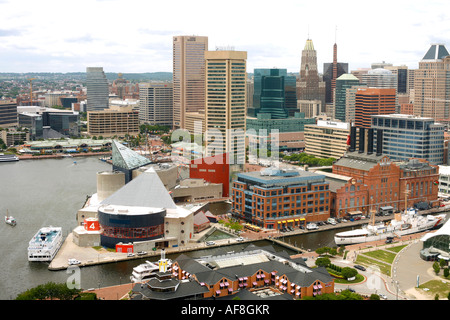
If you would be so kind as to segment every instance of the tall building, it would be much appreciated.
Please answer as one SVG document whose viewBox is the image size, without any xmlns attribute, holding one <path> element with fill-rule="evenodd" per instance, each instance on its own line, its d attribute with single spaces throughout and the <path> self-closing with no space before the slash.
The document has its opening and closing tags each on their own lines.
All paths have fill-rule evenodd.
<svg viewBox="0 0 450 320">
<path fill-rule="evenodd" d="M 158 125 L 172 127 L 173 123 L 173 85 L 170 83 L 141 83 L 139 86 L 140 97 L 139 102 L 139 121 L 142 123 L 146 123 L 152 125 Z"/>
<path fill-rule="evenodd" d="M 185 130 L 185 116 L 187 112 L 197 112 L 205 107 L 205 53 L 208 49 L 208 38 L 203 36 L 174 36 L 173 41 L 173 125 L 176 129 L 180 128 Z"/>
<path fill-rule="evenodd" d="M 320 100 L 322 105 L 321 106 L 321 111 L 324 112 L 325 110 L 325 83 L 319 75 L 317 65 L 317 54 L 311 39 L 307 39 L 305 46 L 302 52 L 300 74 L 299 80 L 297 82 L 297 100 Z"/>
<path fill-rule="evenodd" d="M 323 78 L 326 87 L 325 92 L 326 92 L 325 101 L 327 103 L 332 103 L 334 100 L 334 92 L 337 78 L 344 74 L 348 73 L 348 63 L 339 63 L 337 60 L 337 44 L 335 43 L 333 47 L 333 63 L 324 63 L 323 68 Z"/>
<path fill-rule="evenodd" d="M 8 99 L 10 100 L 0 100 L 0 127 L 4 127 L 17 126 L 18 122 L 18 116 L 17 101 L 13 99 Z"/>
<path fill-rule="evenodd" d="M 368 73 L 361 76 L 361 82 L 367 84 L 368 87 L 381 88 L 397 88 L 397 75 L 390 70 L 382 68 L 378 68 L 376 69 L 372 69 L 367 72 Z"/>
<path fill-rule="evenodd" d="M 102 67 L 86 67 L 86 77 L 87 99 L 87 111 L 103 110 L 109 108 L 109 87 L 107 79 Z"/>
<path fill-rule="evenodd" d="M 87 114 L 87 134 L 92 137 L 92 136 L 115 137 L 113 136 L 123 137 L 127 135 L 136 136 L 139 134 L 139 125 L 138 112 L 132 110 L 131 106 L 127 107 L 112 107 L 109 109 L 98 111 L 88 111 Z"/>
<path fill-rule="evenodd" d="M 382 115 L 395 113 L 396 107 L 396 89 L 380 88 L 359 88 L 356 93 L 355 100 L 355 126 L 366 128 L 371 128 L 371 115 Z"/>
<path fill-rule="evenodd" d="M 389 115 L 372 115 L 372 128 L 376 129 L 382 129 L 383 133 L 382 137 L 383 141 L 383 154 L 388 155 L 391 160 L 396 161 L 405 161 L 414 158 L 424 159 L 432 164 L 437 165 L 444 163 L 444 131 L 445 127 L 443 124 L 435 123 L 434 119 L 402 114 L 393 114 Z"/>
<path fill-rule="evenodd" d="M 218 50 L 205 52 L 206 66 L 206 146 L 207 156 L 228 153 L 230 158 L 230 164 L 245 164 L 245 141 L 246 119 L 246 81 L 247 77 L 246 66 L 247 52 L 243 51 L 224 51 Z"/>
<path fill-rule="evenodd" d="M 352 74 L 344 74 L 336 79 L 336 88 L 334 94 L 335 98 L 334 99 L 334 118 L 343 122 L 347 122 L 352 119 L 346 119 L 346 110 L 347 104 L 346 106 L 347 96 L 347 90 L 355 86 L 360 86 L 360 80 Z"/>
<path fill-rule="evenodd" d="M 296 76 L 289 76 L 286 69 L 274 69 L 254 69 L 254 76 L 253 111 L 253 116 L 257 116 L 258 113 L 270 113 L 273 119 L 283 119 L 294 115 L 297 110 L 296 87 Z"/>
<path fill-rule="evenodd" d="M 450 56 L 447 50 L 443 44 L 432 44 L 427 52 L 419 63 L 419 68 L 415 70 L 414 89 L 414 114 L 423 117 L 430 117 L 438 121 L 446 120 L 447 121 L 450 117 Z"/>
</svg>

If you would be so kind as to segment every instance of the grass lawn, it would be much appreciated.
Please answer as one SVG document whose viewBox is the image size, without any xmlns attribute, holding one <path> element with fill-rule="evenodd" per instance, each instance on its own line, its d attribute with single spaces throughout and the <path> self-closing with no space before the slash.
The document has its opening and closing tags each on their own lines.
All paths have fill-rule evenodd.
<svg viewBox="0 0 450 320">
<path fill-rule="evenodd" d="M 395 258 L 396 254 L 396 253 L 391 252 L 384 250 L 377 250 L 375 251 L 368 252 L 362 253 L 365 255 L 373 258 L 378 260 L 382 260 L 382 261 L 387 263 L 392 264 Z"/>
<path fill-rule="evenodd" d="M 417 288 L 424 294 L 431 295 L 434 297 L 437 293 L 438 294 L 440 299 L 446 299 L 450 291 L 450 282 L 439 280 L 431 280 L 427 282 L 422 284 Z M 423 290 L 426 288 L 430 290 L 427 291 Z"/>
<path fill-rule="evenodd" d="M 407 246 L 408 245 L 401 245 L 399 246 L 392 247 L 386 248 L 384 249 L 390 251 L 397 253 L 401 251 L 401 250 Z"/>
<path fill-rule="evenodd" d="M 385 263 L 375 260 L 372 259 L 362 254 L 359 254 L 357 257 L 356 262 L 367 266 L 375 266 L 379 267 L 381 273 L 385 274 L 389 276 L 391 275 L 391 266 Z"/>
</svg>

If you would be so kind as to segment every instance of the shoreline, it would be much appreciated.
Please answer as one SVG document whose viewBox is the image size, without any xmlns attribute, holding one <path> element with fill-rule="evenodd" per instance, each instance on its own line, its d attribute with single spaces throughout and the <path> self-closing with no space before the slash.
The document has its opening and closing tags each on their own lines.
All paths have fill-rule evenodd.
<svg viewBox="0 0 450 320">
<path fill-rule="evenodd" d="M 22 160 L 34 160 L 49 159 L 53 159 L 68 158 L 68 154 L 69 155 L 72 157 L 77 157 L 100 156 L 110 155 L 112 154 L 111 150 L 106 152 L 99 152 L 79 153 L 71 153 L 69 154 L 63 153 L 59 154 L 39 155 L 35 156 L 31 155 L 17 155 L 19 159 L 19 161 Z"/>
</svg>

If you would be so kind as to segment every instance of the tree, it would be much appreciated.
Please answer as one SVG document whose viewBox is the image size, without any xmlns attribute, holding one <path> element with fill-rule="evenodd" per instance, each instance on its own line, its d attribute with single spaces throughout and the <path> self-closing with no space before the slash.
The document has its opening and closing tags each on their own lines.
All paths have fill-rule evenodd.
<svg viewBox="0 0 450 320">
<path fill-rule="evenodd" d="M 380 300 L 380 296 L 377 294 L 371 294 L 369 299 L 372 300 Z"/>
<path fill-rule="evenodd" d="M 316 266 L 321 266 L 325 267 L 329 266 L 331 262 L 329 258 L 325 257 L 319 257 L 321 258 L 317 258 L 315 262 Z"/>
<path fill-rule="evenodd" d="M 438 262 L 436 260 L 433 264 L 433 268 L 435 273 L 436 273 L 436 275 L 438 274 L 440 270 L 440 266 Z"/>
<path fill-rule="evenodd" d="M 346 278 L 347 279 L 354 277 L 358 274 L 357 270 L 353 268 L 348 267 L 344 267 L 341 272 L 342 276 Z"/>
</svg>

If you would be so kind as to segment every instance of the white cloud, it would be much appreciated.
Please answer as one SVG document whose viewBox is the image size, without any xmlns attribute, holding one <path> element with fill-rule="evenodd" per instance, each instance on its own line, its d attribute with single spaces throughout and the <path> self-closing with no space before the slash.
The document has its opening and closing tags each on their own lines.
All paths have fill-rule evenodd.
<svg viewBox="0 0 450 320">
<path fill-rule="evenodd" d="M 0 72 L 25 72 L 38 71 L 61 72 L 85 71 L 86 66 L 102 65 L 107 72 L 143 72 L 172 71 L 172 36 L 189 34 L 209 36 L 209 50 L 214 50 L 216 46 L 234 46 L 235 50 L 248 51 L 248 71 L 252 72 L 254 68 L 275 67 L 286 68 L 291 72 L 299 72 L 301 52 L 308 36 L 312 39 L 318 55 L 319 71 L 324 63 L 332 61 L 332 51 L 337 27 L 338 61 L 349 63 L 350 70 L 369 66 L 374 62 L 386 61 L 398 65 L 404 64 L 414 69 L 432 42 L 444 43 L 450 48 L 449 12 L 444 9 L 448 1 L 407 1 L 403 0 L 368 2 L 351 0 L 331 1 L 315 1 L 283 0 L 277 1 L 231 0 L 222 2 L 199 0 L 150 1 L 146 0 L 80 0 L 76 1 L 46 0 L 2 0 L 0 4 L 0 39 L 2 46 L 0 53 Z"/>
</svg>

